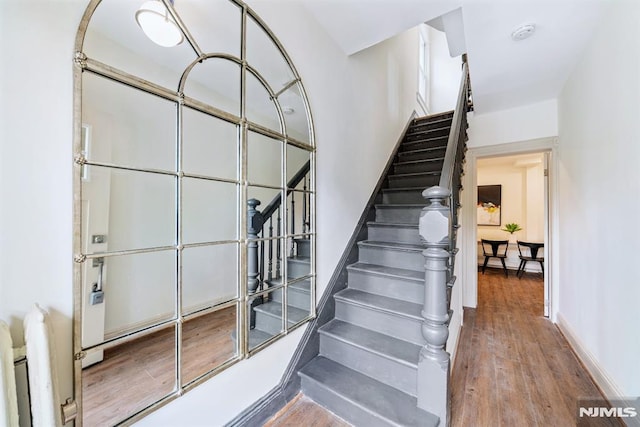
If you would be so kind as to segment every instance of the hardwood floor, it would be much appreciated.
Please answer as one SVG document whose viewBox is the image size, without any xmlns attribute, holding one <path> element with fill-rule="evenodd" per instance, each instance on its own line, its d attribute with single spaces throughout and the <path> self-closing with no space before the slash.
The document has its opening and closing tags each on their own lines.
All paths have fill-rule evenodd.
<svg viewBox="0 0 640 427">
<path fill-rule="evenodd" d="M 263 427 L 347 427 L 351 425 L 316 403 L 302 394 L 298 394 L 294 399 L 269 421 Z"/>
<path fill-rule="evenodd" d="M 464 324 L 461 334 L 459 351 L 452 373 L 452 426 L 576 426 L 577 401 L 581 398 L 602 398 L 601 394 L 555 325 L 543 316 L 543 282 L 540 275 L 527 273 L 519 280 L 512 274 L 506 279 L 501 270 L 487 269 L 486 273 L 478 275 L 478 309 L 465 309 Z M 588 425 L 620 425 L 615 421 L 599 419 Z"/>
<path fill-rule="evenodd" d="M 168 328 L 134 341 L 106 350 L 103 361 L 83 370 L 83 425 L 88 427 L 113 425 L 169 394 L 175 389 L 175 336 L 173 328 Z M 235 346 L 230 333 L 236 328 L 236 311 L 234 306 L 189 320 L 183 323 L 183 346 L 182 367 L 183 385 L 221 364 L 235 355 Z"/>
</svg>

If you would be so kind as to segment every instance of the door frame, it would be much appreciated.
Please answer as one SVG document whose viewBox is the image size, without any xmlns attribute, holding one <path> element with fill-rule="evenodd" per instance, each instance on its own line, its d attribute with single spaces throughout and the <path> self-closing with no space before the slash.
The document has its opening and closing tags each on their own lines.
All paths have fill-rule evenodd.
<svg viewBox="0 0 640 427">
<path fill-rule="evenodd" d="M 462 288 L 463 306 L 477 308 L 477 219 L 476 215 L 477 193 L 477 159 L 483 158 L 532 153 L 550 153 L 544 157 L 548 159 L 546 187 L 545 238 L 544 255 L 545 259 L 544 296 L 544 309 L 545 315 L 555 322 L 557 311 L 557 303 L 559 294 L 558 285 L 557 253 L 558 237 L 553 225 L 558 223 L 557 200 L 557 184 L 558 168 L 557 151 L 558 137 L 547 137 L 543 138 L 486 146 L 469 148 L 466 155 L 465 173 L 463 177 L 463 192 L 461 198 L 461 229 L 464 234 L 462 251 L 463 273 Z"/>
</svg>

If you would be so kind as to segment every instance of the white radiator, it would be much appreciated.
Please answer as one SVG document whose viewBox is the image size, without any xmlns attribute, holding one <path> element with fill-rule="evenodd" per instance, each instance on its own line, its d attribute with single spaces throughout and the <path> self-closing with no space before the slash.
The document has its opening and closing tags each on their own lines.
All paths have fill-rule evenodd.
<svg viewBox="0 0 640 427">
<path fill-rule="evenodd" d="M 48 313 L 36 304 L 24 319 L 24 329 L 26 353 L 29 376 L 28 380 L 31 411 L 31 423 L 33 427 L 58 427 L 62 426 L 58 388 L 55 356 L 54 341 Z M 23 349 L 13 350 L 9 327 L 0 320 L 0 427 L 14 427 L 19 425 L 18 408 L 14 364 L 14 360 L 23 353 Z"/>
</svg>

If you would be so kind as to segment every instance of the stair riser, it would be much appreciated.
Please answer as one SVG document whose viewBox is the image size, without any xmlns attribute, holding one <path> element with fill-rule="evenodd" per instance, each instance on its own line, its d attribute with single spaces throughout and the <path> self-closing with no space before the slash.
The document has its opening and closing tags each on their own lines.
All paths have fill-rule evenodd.
<svg viewBox="0 0 640 427">
<path fill-rule="evenodd" d="M 287 266 L 287 276 L 290 278 L 297 278 L 309 275 L 310 273 L 310 264 L 303 262 L 289 260 Z"/>
<path fill-rule="evenodd" d="M 394 173 L 397 174 L 413 173 L 430 172 L 441 171 L 443 166 L 443 160 L 437 160 L 439 161 L 434 161 L 422 163 L 418 163 L 398 164 L 394 165 Z"/>
<path fill-rule="evenodd" d="M 364 306 L 353 304 L 347 301 L 336 298 L 336 307 L 335 318 L 378 332 L 419 345 L 424 345 L 424 339 L 421 334 L 421 322 L 416 319 L 404 317 L 386 312 L 371 309 Z"/>
<path fill-rule="evenodd" d="M 412 123 L 407 133 L 411 133 L 423 131 L 429 129 L 438 129 L 446 127 L 451 127 L 451 122 L 454 116 L 444 116 L 437 119 L 431 120 L 425 120 Z"/>
<path fill-rule="evenodd" d="M 404 141 L 408 142 L 420 139 L 443 137 L 449 136 L 450 131 L 450 127 L 443 127 L 431 129 L 425 132 L 421 132 L 410 134 L 405 137 Z"/>
<path fill-rule="evenodd" d="M 422 195 L 422 189 L 418 190 L 413 190 L 401 191 L 387 192 L 383 191 L 383 203 L 388 204 L 426 204 L 427 203 L 425 199 Z"/>
<path fill-rule="evenodd" d="M 414 281 L 394 277 L 377 275 L 358 270 L 348 270 L 348 285 L 350 288 L 391 298 L 400 299 L 418 304 L 422 304 L 424 300 L 424 283 L 418 283 Z"/>
<path fill-rule="evenodd" d="M 381 222 L 401 223 L 414 224 L 418 224 L 419 219 L 422 208 L 396 207 L 388 207 L 384 208 L 378 207 L 376 210 L 376 221 Z"/>
<path fill-rule="evenodd" d="M 421 252 L 416 252 L 400 251 L 392 249 L 364 246 L 359 247 L 359 261 L 364 263 L 375 264 L 390 267 L 400 268 L 417 271 L 424 271 L 425 259 Z"/>
<path fill-rule="evenodd" d="M 443 157 L 446 150 L 443 148 L 439 148 L 433 150 L 414 152 L 400 152 L 397 157 L 397 161 L 401 162 L 417 160 L 424 160 L 431 159 L 437 157 Z"/>
<path fill-rule="evenodd" d="M 445 149 L 447 144 L 446 138 L 440 138 L 428 139 L 417 139 L 413 141 L 409 142 L 403 142 L 399 148 L 399 152 L 404 152 L 416 150 L 434 148 Z"/>
<path fill-rule="evenodd" d="M 388 180 L 388 184 L 389 188 L 397 188 L 418 187 L 422 187 L 426 188 L 432 186 L 439 185 L 440 175 L 427 175 L 429 176 L 405 177 L 399 177 L 390 176 Z"/>
<path fill-rule="evenodd" d="M 414 368 L 371 352 L 365 349 L 350 344 L 327 334 L 321 334 L 320 343 L 320 354 L 347 367 L 366 375 L 376 380 L 384 383 L 415 397 L 417 394 L 417 367 Z"/>
<path fill-rule="evenodd" d="M 310 257 L 311 255 L 311 240 L 297 240 L 296 243 L 297 256 Z"/>
<path fill-rule="evenodd" d="M 310 295 L 309 291 L 305 291 L 300 289 L 293 288 L 289 288 L 287 295 L 287 305 L 295 307 L 303 310 L 310 311 Z M 272 293 L 273 301 L 282 302 L 282 289 L 278 289 Z"/>
<path fill-rule="evenodd" d="M 372 224 L 368 228 L 368 239 L 374 241 L 395 242 L 400 243 L 421 244 L 421 240 L 417 227 L 405 226 L 376 226 Z"/>
<path fill-rule="evenodd" d="M 343 419 L 355 426 L 380 427 L 388 427 L 395 425 L 390 423 L 376 415 L 345 399 L 330 388 L 309 378 L 305 375 L 301 375 L 301 386 L 303 393 L 317 403 L 326 408 Z"/>
<path fill-rule="evenodd" d="M 271 335 L 275 335 L 281 332 L 282 326 L 282 318 L 274 316 L 256 310 L 256 328 L 267 333 Z"/>
</svg>

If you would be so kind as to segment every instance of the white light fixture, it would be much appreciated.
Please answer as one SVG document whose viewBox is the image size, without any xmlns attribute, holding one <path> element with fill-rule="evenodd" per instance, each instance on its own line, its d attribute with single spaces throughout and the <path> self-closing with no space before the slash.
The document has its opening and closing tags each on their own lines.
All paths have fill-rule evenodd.
<svg viewBox="0 0 640 427">
<path fill-rule="evenodd" d="M 529 24 L 525 24 L 520 26 L 514 30 L 511 34 L 511 38 L 515 41 L 520 41 L 528 38 L 533 35 L 536 29 L 535 24 L 531 23 Z"/>
<path fill-rule="evenodd" d="M 164 5 L 160 0 L 149 0 L 142 4 L 140 8 L 135 14 L 135 18 L 138 24 L 148 38 L 155 43 L 163 47 L 172 47 L 178 45 L 183 42 L 183 37 L 182 33 Z"/>
</svg>

